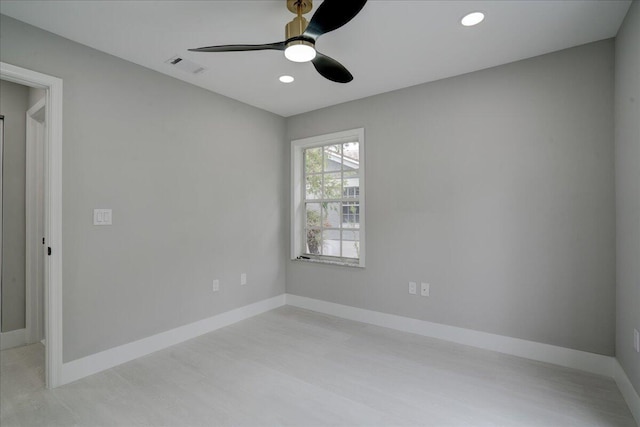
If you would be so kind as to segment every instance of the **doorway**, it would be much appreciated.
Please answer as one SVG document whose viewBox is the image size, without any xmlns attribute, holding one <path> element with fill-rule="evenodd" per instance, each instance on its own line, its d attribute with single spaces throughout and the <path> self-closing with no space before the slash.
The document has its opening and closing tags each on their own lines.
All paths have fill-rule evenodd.
<svg viewBox="0 0 640 427">
<path fill-rule="evenodd" d="M 0 102 L 0 112 L 2 116 L 0 183 L 1 190 L 0 207 L 2 215 L 0 240 L 1 244 L 0 273 L 0 350 L 36 343 L 44 339 L 43 312 L 44 277 L 43 272 L 44 259 L 41 246 L 34 245 L 43 237 L 43 196 L 44 161 L 45 91 L 1 79 L 0 88 L 2 95 Z"/>
<path fill-rule="evenodd" d="M 45 245 L 31 243 L 30 251 L 24 252 L 37 259 L 30 263 L 29 274 L 32 283 L 38 283 L 38 277 L 42 277 L 41 305 L 45 309 L 41 320 L 34 320 L 33 304 L 29 310 L 29 315 L 25 315 L 25 322 L 30 318 L 29 323 L 32 328 L 28 338 L 32 339 L 38 335 L 38 323 L 46 336 L 45 357 L 45 382 L 47 388 L 54 388 L 62 383 L 62 251 L 61 232 L 62 156 L 62 80 L 45 74 L 0 62 L 0 79 L 41 90 L 45 93 L 43 105 L 35 105 L 27 114 L 34 142 L 40 139 L 43 143 L 40 151 L 33 146 L 32 166 L 36 169 L 38 154 L 42 160 L 40 191 L 36 189 L 29 197 L 37 197 L 38 191 L 42 193 L 40 229 L 37 220 L 32 225 L 30 233 L 35 234 L 41 233 L 45 240 Z M 38 213 L 36 204 L 30 212 L 32 218 L 37 218 Z M 40 178 L 36 174 L 26 178 L 36 181 Z M 37 284 L 30 291 L 33 295 L 38 293 Z M 38 251 L 46 251 L 39 256 Z M 39 257 L 43 260 L 38 264 Z"/>
</svg>

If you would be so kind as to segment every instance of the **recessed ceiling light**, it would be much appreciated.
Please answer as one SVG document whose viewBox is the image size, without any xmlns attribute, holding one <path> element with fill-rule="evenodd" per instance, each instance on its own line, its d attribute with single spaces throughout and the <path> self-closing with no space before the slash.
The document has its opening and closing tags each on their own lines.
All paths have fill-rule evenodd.
<svg viewBox="0 0 640 427">
<path fill-rule="evenodd" d="M 290 83 L 294 81 L 294 77 L 288 75 L 284 75 L 279 77 L 280 82 L 285 83 Z"/>
<path fill-rule="evenodd" d="M 461 24 L 464 26 L 472 26 L 476 25 L 480 23 L 484 20 L 485 16 L 485 14 L 481 12 L 473 12 L 464 16 L 461 20 Z"/>
</svg>

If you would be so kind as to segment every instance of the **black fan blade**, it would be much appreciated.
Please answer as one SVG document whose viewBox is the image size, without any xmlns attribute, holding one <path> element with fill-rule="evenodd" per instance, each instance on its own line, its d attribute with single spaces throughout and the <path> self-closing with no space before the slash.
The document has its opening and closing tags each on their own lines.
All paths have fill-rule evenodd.
<svg viewBox="0 0 640 427">
<path fill-rule="evenodd" d="M 317 71 L 324 77 L 332 81 L 339 83 L 347 83 L 353 80 L 352 74 L 342 65 L 337 61 L 327 56 L 317 52 L 316 56 L 312 61 L 313 64 Z"/>
<path fill-rule="evenodd" d="M 275 43 L 256 45 L 228 45 L 214 46 L 204 47 L 192 49 L 188 49 L 189 51 L 198 52 L 223 52 L 246 51 L 271 50 L 281 50 L 281 51 L 285 49 L 285 42 L 279 42 Z"/>
<path fill-rule="evenodd" d="M 339 28 L 347 23 L 355 17 L 366 4 L 367 0 L 325 0 L 318 8 L 314 14 L 305 31 L 304 35 L 311 38 L 316 39 L 321 35 Z"/>
</svg>

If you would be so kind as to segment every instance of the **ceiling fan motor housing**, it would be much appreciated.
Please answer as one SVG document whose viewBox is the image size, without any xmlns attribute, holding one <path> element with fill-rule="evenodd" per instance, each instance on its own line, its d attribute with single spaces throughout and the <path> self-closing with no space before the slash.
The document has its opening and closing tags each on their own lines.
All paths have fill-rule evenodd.
<svg viewBox="0 0 640 427">
<path fill-rule="evenodd" d="M 297 16 L 290 22 L 286 25 L 285 30 L 285 40 L 289 40 L 293 38 L 301 36 L 307 28 L 308 22 L 305 18 L 301 16 Z M 314 47 L 314 43 L 310 40 L 296 40 L 288 43 L 287 42 L 287 46 L 298 44 L 302 44 Z"/>
</svg>

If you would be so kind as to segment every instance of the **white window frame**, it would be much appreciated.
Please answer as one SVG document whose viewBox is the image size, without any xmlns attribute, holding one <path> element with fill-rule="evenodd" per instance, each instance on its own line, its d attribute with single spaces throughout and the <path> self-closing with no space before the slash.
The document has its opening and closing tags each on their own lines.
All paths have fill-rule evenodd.
<svg viewBox="0 0 640 427">
<path fill-rule="evenodd" d="M 364 127 L 350 130 L 316 136 L 291 141 L 291 186 L 292 190 L 291 217 L 291 260 L 300 260 L 302 256 L 306 256 L 301 260 L 306 261 L 365 268 L 365 162 L 365 150 Z M 359 182 L 360 218 L 359 235 L 360 239 L 359 258 L 352 261 L 338 257 L 309 256 L 305 254 L 306 240 L 305 226 L 306 222 L 305 213 L 304 156 L 305 149 L 331 144 L 339 144 L 354 141 L 356 138 L 359 143 Z"/>
</svg>

